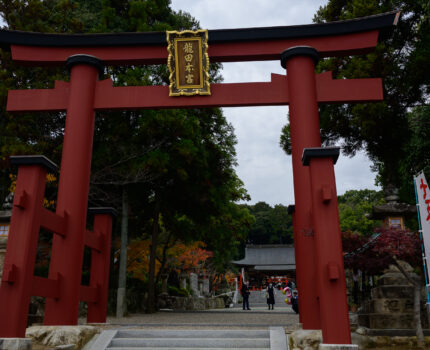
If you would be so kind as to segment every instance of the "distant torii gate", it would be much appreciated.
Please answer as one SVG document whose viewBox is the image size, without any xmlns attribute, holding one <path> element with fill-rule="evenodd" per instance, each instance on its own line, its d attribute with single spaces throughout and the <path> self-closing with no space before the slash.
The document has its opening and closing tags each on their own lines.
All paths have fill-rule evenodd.
<svg viewBox="0 0 430 350">
<path fill-rule="evenodd" d="M 20 165 L 8 246 L 0 291 L 0 337 L 24 337 L 30 295 L 46 296 L 45 325 L 77 325 L 79 300 L 86 300 L 99 310 L 89 318 L 93 322 L 105 322 L 106 297 L 107 285 L 105 278 L 86 287 L 80 286 L 83 249 L 85 243 L 98 252 L 106 252 L 102 245 L 109 241 L 109 220 L 103 218 L 93 232 L 86 231 L 86 217 L 95 111 L 109 110 L 241 106 L 289 105 L 295 197 L 294 228 L 298 288 L 300 292 L 300 318 L 304 329 L 322 329 L 324 343 L 343 344 L 351 343 L 333 164 L 339 155 L 339 148 L 321 148 L 318 103 L 346 103 L 380 101 L 383 97 L 381 79 L 332 80 L 330 72 L 315 75 L 314 68 L 319 58 L 369 53 L 374 49 L 380 37 L 390 32 L 397 23 L 399 13 L 394 12 L 347 21 L 310 25 L 209 31 L 209 57 L 212 62 L 279 60 L 289 75 L 272 74 L 271 82 L 222 84 L 211 84 L 211 96 L 169 97 L 168 86 L 113 87 L 110 79 L 98 81 L 104 65 L 138 65 L 167 63 L 166 34 L 158 32 L 140 33 L 75 35 L 47 34 L 0 30 L 0 45 L 11 49 L 13 60 L 30 66 L 67 65 L 71 73 L 70 82 L 56 82 L 54 89 L 9 91 L 7 107 L 8 112 L 39 111 L 67 111 L 56 214 L 42 208 L 44 167 L 53 168 L 52 163 L 45 158 L 17 158 L 13 161 Z M 41 225 L 54 232 L 49 279 L 32 277 L 36 244 L 33 240 Z"/>
</svg>

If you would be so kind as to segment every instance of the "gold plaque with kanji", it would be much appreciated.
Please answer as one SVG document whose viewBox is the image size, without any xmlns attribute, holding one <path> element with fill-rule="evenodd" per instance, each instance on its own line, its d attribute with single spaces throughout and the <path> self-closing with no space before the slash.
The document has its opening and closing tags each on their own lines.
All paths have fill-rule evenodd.
<svg viewBox="0 0 430 350">
<path fill-rule="evenodd" d="M 203 30 L 191 31 L 187 30 L 182 32 L 172 31 L 167 31 L 168 50 L 169 54 L 168 58 L 169 76 L 170 83 L 169 88 L 169 96 L 176 96 L 210 95 L 209 71 L 208 42 L 208 30 Z"/>
</svg>

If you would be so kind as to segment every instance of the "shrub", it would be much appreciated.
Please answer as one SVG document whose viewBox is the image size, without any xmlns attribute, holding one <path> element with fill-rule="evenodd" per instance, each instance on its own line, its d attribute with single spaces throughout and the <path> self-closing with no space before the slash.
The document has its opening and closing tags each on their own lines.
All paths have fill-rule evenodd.
<svg viewBox="0 0 430 350">
<path fill-rule="evenodd" d="M 169 284 L 168 289 L 168 294 L 172 296 L 178 296 L 185 297 L 189 296 L 188 290 L 180 288 L 174 286 L 170 286 Z"/>
</svg>

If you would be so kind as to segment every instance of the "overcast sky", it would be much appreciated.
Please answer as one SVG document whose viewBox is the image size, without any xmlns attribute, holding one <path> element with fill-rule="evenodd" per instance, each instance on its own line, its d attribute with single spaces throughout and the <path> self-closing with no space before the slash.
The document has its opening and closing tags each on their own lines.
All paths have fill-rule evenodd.
<svg viewBox="0 0 430 350">
<path fill-rule="evenodd" d="M 224 114 L 234 127 L 238 142 L 236 149 L 238 161 L 237 173 L 244 183 L 251 197 L 251 205 L 262 200 L 272 205 L 279 204 L 288 205 L 294 203 L 292 164 L 291 157 L 286 155 L 278 145 L 282 127 L 287 123 L 288 106 L 273 106 L 271 107 L 245 107 L 223 108 Z M 202 29 L 222 29 L 310 24 L 314 15 L 320 6 L 328 2 L 320 0 L 172 0 L 172 9 L 187 11 L 199 21 Z M 370 162 L 364 154 L 359 154 L 352 159 L 341 155 L 335 167 L 338 195 L 352 189 L 377 189 L 374 184 L 375 174 L 370 171 Z M 286 74 L 281 65 L 279 61 L 224 63 L 222 73 L 225 83 L 241 82 L 270 81 L 270 73 Z"/>
</svg>

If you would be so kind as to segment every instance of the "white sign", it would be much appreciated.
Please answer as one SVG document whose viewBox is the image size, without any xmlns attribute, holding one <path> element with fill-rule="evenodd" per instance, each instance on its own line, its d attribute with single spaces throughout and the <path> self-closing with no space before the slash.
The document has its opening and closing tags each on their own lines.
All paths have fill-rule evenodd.
<svg viewBox="0 0 430 350">
<path fill-rule="evenodd" d="M 426 285 L 427 299 L 427 306 L 430 313 L 430 295 L 429 291 L 430 287 L 428 279 L 429 273 L 428 268 L 430 261 L 427 259 L 430 258 L 430 189 L 427 182 L 423 172 L 422 172 L 415 176 L 414 179 L 417 199 L 417 203 L 419 210 L 420 225 L 421 231 L 422 242 L 424 247 L 424 251 L 423 253 L 427 261 L 424 265 Z"/>
<path fill-rule="evenodd" d="M 417 203 L 419 207 L 419 213 L 421 225 L 422 235 L 426 258 L 430 258 L 430 189 L 427 182 L 423 172 L 414 177 L 417 194 Z"/>
</svg>

